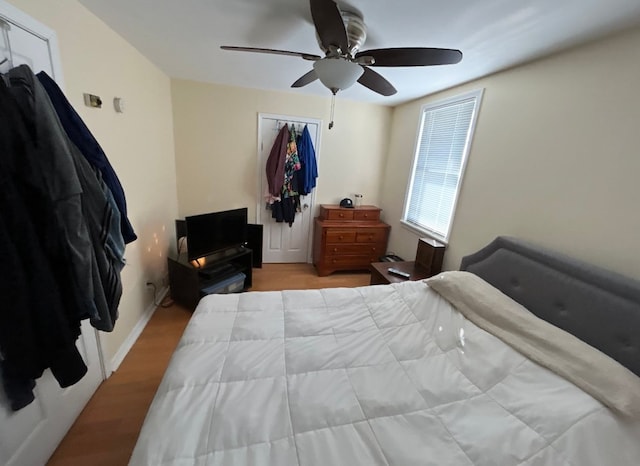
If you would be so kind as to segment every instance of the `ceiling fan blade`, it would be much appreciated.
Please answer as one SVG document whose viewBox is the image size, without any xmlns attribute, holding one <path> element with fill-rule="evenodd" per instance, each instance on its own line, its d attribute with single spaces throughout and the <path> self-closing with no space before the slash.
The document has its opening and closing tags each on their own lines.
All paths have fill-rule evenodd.
<svg viewBox="0 0 640 466">
<path fill-rule="evenodd" d="M 455 64 L 461 61 L 462 57 L 462 52 L 454 49 L 428 48 L 413 47 L 411 48 L 396 48 L 374 49 L 358 52 L 355 57 L 356 59 L 361 56 L 371 56 L 375 59 L 375 63 L 371 66 L 401 67 L 418 66 L 425 66 L 451 64 Z"/>
<path fill-rule="evenodd" d="M 275 49 L 259 48 L 248 47 L 228 46 L 221 46 L 220 48 L 224 50 L 250 52 L 270 54 L 274 54 L 300 57 L 306 60 L 314 61 L 322 58 L 317 55 L 298 52 L 279 50 Z"/>
<path fill-rule="evenodd" d="M 390 96 L 396 94 L 397 91 L 392 84 L 379 74 L 365 66 L 363 66 L 364 72 L 362 76 L 358 80 L 359 83 L 375 92 L 384 96 Z"/>
<path fill-rule="evenodd" d="M 318 77 L 314 69 L 313 69 L 301 77 L 291 85 L 291 87 L 296 88 L 297 88 L 305 86 L 318 79 Z"/>
<path fill-rule="evenodd" d="M 349 50 L 349 45 L 346 31 L 344 25 L 343 20 L 337 5 L 333 0 L 310 0 L 310 6 L 312 17 L 316 31 L 325 49 L 329 50 L 332 46 L 340 48 L 344 54 Z"/>
</svg>

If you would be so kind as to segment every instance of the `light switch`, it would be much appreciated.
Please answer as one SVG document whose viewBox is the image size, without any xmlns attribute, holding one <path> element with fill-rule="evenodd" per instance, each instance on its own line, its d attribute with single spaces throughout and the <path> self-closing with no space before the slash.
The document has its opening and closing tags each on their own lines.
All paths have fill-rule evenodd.
<svg viewBox="0 0 640 466">
<path fill-rule="evenodd" d="M 123 113 L 124 111 L 125 106 L 124 101 L 123 99 L 119 97 L 115 97 L 113 101 L 115 111 L 118 113 Z"/>
</svg>

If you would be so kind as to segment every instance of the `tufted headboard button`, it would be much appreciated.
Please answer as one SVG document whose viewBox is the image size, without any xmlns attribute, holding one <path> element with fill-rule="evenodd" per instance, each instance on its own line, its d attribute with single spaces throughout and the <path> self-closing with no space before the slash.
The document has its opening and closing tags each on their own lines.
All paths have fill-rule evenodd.
<svg viewBox="0 0 640 466">
<path fill-rule="evenodd" d="M 628 336 L 622 336 L 619 340 L 619 345 L 622 352 L 634 354 L 638 351 L 638 348 L 636 347 Z"/>
<path fill-rule="evenodd" d="M 569 313 L 566 306 L 564 302 L 560 301 L 557 301 L 554 306 L 557 310 L 557 315 L 564 318 L 568 317 Z"/>
</svg>

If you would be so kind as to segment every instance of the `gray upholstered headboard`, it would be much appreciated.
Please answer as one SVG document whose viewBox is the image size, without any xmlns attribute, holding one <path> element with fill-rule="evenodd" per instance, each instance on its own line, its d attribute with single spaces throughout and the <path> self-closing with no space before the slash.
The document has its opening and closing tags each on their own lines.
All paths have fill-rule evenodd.
<svg viewBox="0 0 640 466">
<path fill-rule="evenodd" d="M 572 334 L 616 360 L 640 376 L 640 283 L 620 275 L 510 237 L 498 237 L 486 247 L 462 259 L 461 268 L 479 276 L 524 306 L 539 317 Z"/>
</svg>

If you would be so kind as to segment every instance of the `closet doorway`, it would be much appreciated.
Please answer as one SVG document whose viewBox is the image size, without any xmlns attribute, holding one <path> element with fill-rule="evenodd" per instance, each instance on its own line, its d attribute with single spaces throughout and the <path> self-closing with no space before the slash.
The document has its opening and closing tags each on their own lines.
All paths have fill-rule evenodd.
<svg viewBox="0 0 640 466">
<path fill-rule="evenodd" d="M 82 327 L 82 333 L 76 343 L 89 371 L 77 384 L 65 389 L 61 389 L 50 370 L 46 370 L 34 389 L 35 399 L 31 404 L 17 412 L 11 412 L 3 392 L 0 388 L 0 464 L 8 466 L 41 465 L 47 461 L 104 378 L 101 354 L 98 344 L 97 332 L 84 320 Z M 0 19 L 9 25 L 9 34 L 10 51 L 4 34 L 0 34 L 0 61 L 11 57 L 14 65 L 27 64 L 36 72 L 43 70 L 53 78 L 64 89 L 56 33 L 3 0 L 0 0 Z M 0 66 L 0 71 L 6 71 L 12 66 L 9 59 Z"/>
<path fill-rule="evenodd" d="M 286 222 L 278 223 L 271 216 L 271 210 L 267 209 L 264 194 L 268 191 L 265 167 L 272 147 L 278 133 L 284 124 L 295 127 L 299 132 L 307 125 L 315 150 L 317 163 L 319 168 L 321 120 L 283 115 L 259 113 L 258 118 L 258 171 L 259 175 L 257 215 L 256 221 L 264 226 L 263 231 L 263 263 L 311 263 L 312 227 L 314 213 L 315 195 L 315 188 L 308 196 L 300 196 L 300 212 L 296 213 L 295 220 L 291 227 Z"/>
</svg>

